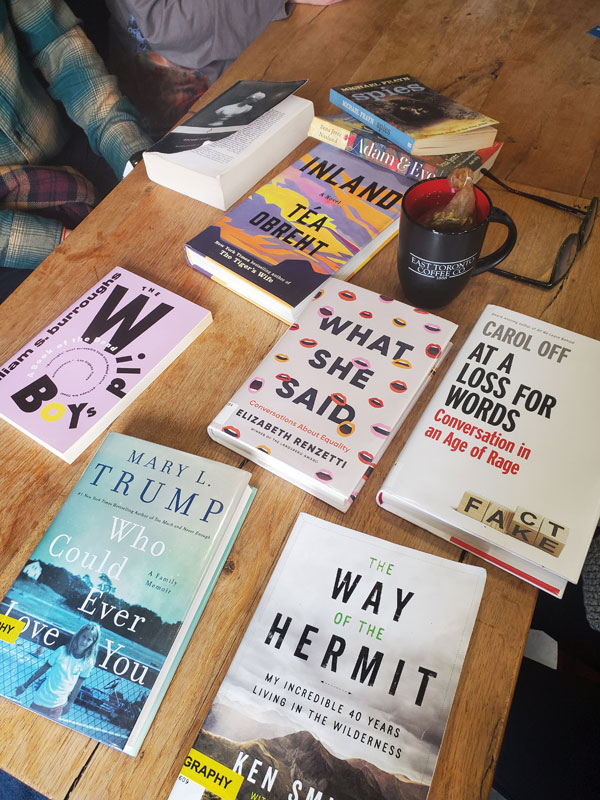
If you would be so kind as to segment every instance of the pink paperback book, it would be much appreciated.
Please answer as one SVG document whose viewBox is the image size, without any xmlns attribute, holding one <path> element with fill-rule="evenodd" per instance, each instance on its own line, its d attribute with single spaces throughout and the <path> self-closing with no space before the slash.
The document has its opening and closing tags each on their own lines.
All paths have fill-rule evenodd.
<svg viewBox="0 0 600 800">
<path fill-rule="evenodd" d="M 212 322 L 210 311 L 150 281 L 122 268 L 115 267 L 0 367 L 0 417 L 66 461 L 70 463 Z"/>
</svg>

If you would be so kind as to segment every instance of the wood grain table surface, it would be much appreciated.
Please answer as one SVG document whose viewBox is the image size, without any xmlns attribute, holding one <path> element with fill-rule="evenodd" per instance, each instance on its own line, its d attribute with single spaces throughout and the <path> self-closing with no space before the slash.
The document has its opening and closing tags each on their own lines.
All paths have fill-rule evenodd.
<svg viewBox="0 0 600 800">
<path fill-rule="evenodd" d="M 600 42 L 586 32 L 600 21 L 588 0 L 405 0 L 347 0 L 330 7 L 298 6 L 289 20 L 273 23 L 196 105 L 201 106 L 238 79 L 310 79 L 300 93 L 313 100 L 317 114 L 335 113 L 327 98 L 330 86 L 409 72 L 443 93 L 500 120 L 498 139 L 505 143 L 494 170 L 499 176 L 581 205 L 600 191 Z M 284 324 L 186 266 L 182 245 L 220 215 L 216 210 L 151 183 L 140 164 L 0 308 L 0 364 L 116 264 L 139 273 L 211 309 L 215 322 L 112 424 L 112 429 L 239 466 L 240 457 L 209 439 L 205 427 L 284 331 Z M 133 759 L 4 700 L 0 700 L 0 767 L 54 800 L 165 799 L 228 666 L 297 514 L 301 511 L 456 561 L 462 551 L 377 507 L 374 496 L 430 396 L 431 386 L 391 445 L 354 505 L 345 515 L 260 468 L 248 463 L 258 495 L 137 758 Z M 468 800 L 488 797 L 537 592 L 532 587 L 489 565 L 486 587 L 430 793 L 431 800 Z M 0 592 L 6 592 L 82 472 L 100 439 L 69 466 L 6 424 L 0 422 Z M 598 225 L 565 282 L 547 292 L 487 273 L 472 280 L 461 296 L 439 312 L 460 325 L 454 342 L 458 349 L 487 302 L 502 305 L 600 339 L 600 231 Z M 520 241 L 504 266 L 540 276 L 548 272 L 561 241 L 577 224 L 571 216 L 510 195 L 482 180 L 496 204 L 514 217 Z M 356 283 L 403 300 L 396 272 L 395 242 L 377 254 L 354 279 Z M 286 159 L 285 165 L 315 143 L 309 140 Z"/>
</svg>

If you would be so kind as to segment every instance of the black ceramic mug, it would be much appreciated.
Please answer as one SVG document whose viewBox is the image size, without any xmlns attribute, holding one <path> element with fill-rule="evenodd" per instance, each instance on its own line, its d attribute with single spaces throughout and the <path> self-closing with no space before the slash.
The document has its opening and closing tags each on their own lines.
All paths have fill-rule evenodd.
<svg viewBox="0 0 600 800">
<path fill-rule="evenodd" d="M 407 299 L 413 305 L 423 308 L 435 308 L 445 305 L 457 296 L 472 275 L 477 275 L 496 266 L 509 255 L 516 242 L 517 232 L 514 222 L 505 212 L 493 206 L 490 197 L 479 186 L 474 186 L 476 205 L 473 226 L 467 230 L 434 230 L 418 221 L 428 212 L 444 206 L 456 192 L 445 178 L 434 178 L 416 183 L 404 193 L 399 229 L 398 254 L 398 268 L 401 284 Z M 488 226 L 491 221 L 507 226 L 507 235 L 503 244 L 491 254 L 481 258 L 480 254 Z"/>
</svg>

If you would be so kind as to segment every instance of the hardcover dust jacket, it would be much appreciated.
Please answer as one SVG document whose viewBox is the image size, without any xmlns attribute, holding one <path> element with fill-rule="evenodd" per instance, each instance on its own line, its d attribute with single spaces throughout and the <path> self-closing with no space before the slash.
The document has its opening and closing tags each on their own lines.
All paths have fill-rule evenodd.
<svg viewBox="0 0 600 800">
<path fill-rule="evenodd" d="M 264 594 L 171 793 L 170 800 L 196 800 L 204 795 L 241 800 L 425 800 L 427 794 L 485 582 L 485 570 L 417 551 L 301 513 L 281 555 Z"/>
</svg>

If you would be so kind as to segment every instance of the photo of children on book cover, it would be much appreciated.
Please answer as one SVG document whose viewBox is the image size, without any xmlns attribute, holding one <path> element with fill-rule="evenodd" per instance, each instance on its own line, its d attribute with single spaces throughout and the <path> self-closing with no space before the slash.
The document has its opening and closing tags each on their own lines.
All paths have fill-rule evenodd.
<svg viewBox="0 0 600 800">
<path fill-rule="evenodd" d="M 430 556 L 301 513 L 207 717 L 171 793 L 170 800 L 195 800 L 202 797 L 260 798 L 266 800 L 422 800 L 426 798 L 484 584 L 485 570 Z"/>
</svg>

